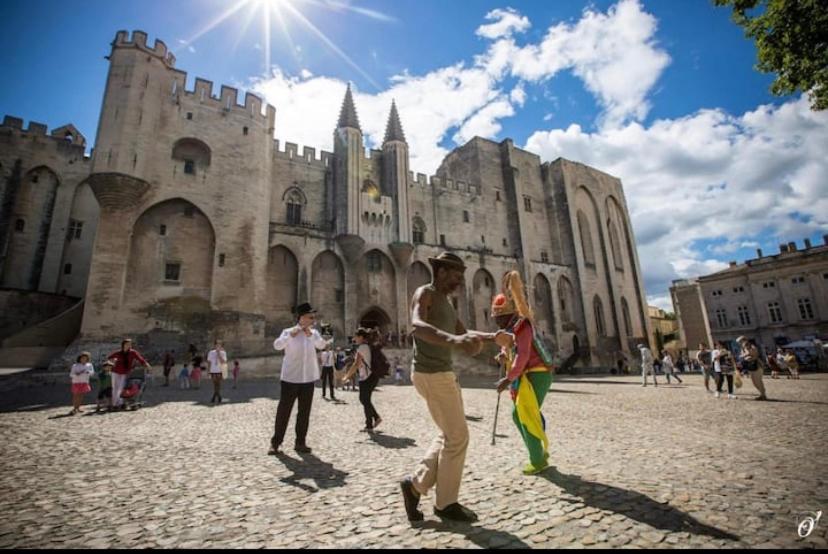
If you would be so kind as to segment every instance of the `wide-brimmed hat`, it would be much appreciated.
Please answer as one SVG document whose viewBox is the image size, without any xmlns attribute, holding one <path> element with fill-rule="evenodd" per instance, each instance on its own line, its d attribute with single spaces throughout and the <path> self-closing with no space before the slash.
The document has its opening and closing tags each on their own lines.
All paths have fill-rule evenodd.
<svg viewBox="0 0 828 554">
<path fill-rule="evenodd" d="M 504 294 L 501 293 L 495 296 L 492 302 L 491 309 L 491 313 L 492 317 L 498 317 L 504 315 L 511 315 L 516 312 L 516 308 L 514 302 Z"/>
<path fill-rule="evenodd" d="M 294 312 L 297 317 L 300 317 L 307 314 L 312 313 L 316 314 L 316 310 L 312 308 L 309 303 L 303 303 L 295 307 Z"/>
<path fill-rule="evenodd" d="M 106 360 L 102 365 L 104 367 L 108 366 L 112 366 L 114 367 L 115 363 L 110 360 Z"/>
<path fill-rule="evenodd" d="M 435 270 L 438 266 L 442 266 L 463 271 L 465 271 L 466 267 L 462 259 L 458 256 L 449 252 L 444 252 L 435 257 L 429 257 L 428 260 Z"/>
<path fill-rule="evenodd" d="M 647 347 L 643 344 L 638 344 L 637 347 L 639 349 L 640 349 Z"/>
<path fill-rule="evenodd" d="M 743 336 L 741 336 L 736 339 L 737 344 L 738 343 L 740 343 L 744 341 L 748 341 L 747 337 Z"/>
<path fill-rule="evenodd" d="M 92 357 L 90 353 L 85 351 L 80 353 L 76 359 L 76 362 L 80 362 L 81 357 L 85 356 L 87 357 L 87 361 L 91 361 Z"/>
</svg>

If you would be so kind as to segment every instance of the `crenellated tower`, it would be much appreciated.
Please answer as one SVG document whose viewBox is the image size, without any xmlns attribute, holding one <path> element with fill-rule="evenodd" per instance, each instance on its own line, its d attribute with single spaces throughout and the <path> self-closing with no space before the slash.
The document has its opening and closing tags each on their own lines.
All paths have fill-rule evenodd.
<svg viewBox="0 0 828 554">
<path fill-rule="evenodd" d="M 396 237 L 399 242 L 411 243 L 411 234 L 408 201 L 408 190 L 407 181 L 409 170 L 409 151 L 395 102 L 392 100 L 391 109 L 388 120 L 382 150 L 382 194 L 393 197 L 394 207 L 394 226 Z"/>
<path fill-rule="evenodd" d="M 359 235 L 359 205 L 361 160 L 364 156 L 363 137 L 349 83 L 342 105 L 337 126 L 334 135 L 334 152 L 336 160 L 334 170 L 334 195 L 336 210 L 336 234 Z"/>
</svg>

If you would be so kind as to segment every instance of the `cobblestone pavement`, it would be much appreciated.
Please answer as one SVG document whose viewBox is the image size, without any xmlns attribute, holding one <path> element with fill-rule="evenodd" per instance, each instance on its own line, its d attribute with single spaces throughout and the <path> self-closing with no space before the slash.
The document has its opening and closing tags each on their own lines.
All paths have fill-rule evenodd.
<svg viewBox="0 0 828 554">
<path fill-rule="evenodd" d="M 501 399 L 497 444 L 490 445 L 496 394 L 480 380 L 462 379 L 471 440 L 460 499 L 481 516 L 475 525 L 444 524 L 432 514 L 431 497 L 422 502 L 427 521 L 412 526 L 406 520 L 398 483 L 424 452 L 436 431 L 412 386 L 381 385 L 374 400 L 384 422 L 375 436 L 359 432 L 363 414 L 355 392 L 339 391 L 340 402 L 323 401 L 317 388 L 308 442 L 314 453 L 302 456 L 289 449 L 285 458 L 266 456 L 279 391 L 276 380 L 251 381 L 224 392 L 229 402 L 213 408 L 209 383 L 188 391 L 154 386 L 147 391 L 147 406 L 137 411 L 97 415 L 69 416 L 69 384 L 48 384 L 5 390 L 0 401 L 0 547 L 449 547 L 826 547 L 827 515 L 804 541 L 796 533 L 799 513 L 828 509 L 826 422 L 828 415 L 828 375 L 806 375 L 799 381 L 766 379 L 771 402 L 757 402 L 747 381 L 735 400 L 715 399 L 705 393 L 699 376 L 686 376 L 684 386 L 641 387 L 636 377 L 602 377 L 556 380 L 544 406 L 555 469 L 529 478 L 519 472 L 526 456 L 510 419 L 511 402 L 505 394 Z M 285 445 L 292 445 L 292 422 Z"/>
</svg>

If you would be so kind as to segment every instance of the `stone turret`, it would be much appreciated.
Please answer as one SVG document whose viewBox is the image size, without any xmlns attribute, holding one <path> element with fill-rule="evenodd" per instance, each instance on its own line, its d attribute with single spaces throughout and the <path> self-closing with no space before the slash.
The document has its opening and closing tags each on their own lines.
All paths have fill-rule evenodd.
<svg viewBox="0 0 828 554">
<path fill-rule="evenodd" d="M 388 143 L 394 141 L 406 142 L 405 136 L 402 127 L 396 105 L 394 100 L 392 100 L 392 104 L 385 132 L 384 143 Z"/>
<path fill-rule="evenodd" d="M 407 180 L 409 169 L 409 152 L 395 102 L 392 102 L 382 149 L 383 153 L 382 162 L 382 184 L 383 194 L 390 196 L 394 199 L 394 225 L 396 232 L 396 240 L 402 243 L 411 243 L 411 238 Z"/>
<path fill-rule="evenodd" d="M 351 88 L 349 82 L 341 109 L 338 122 L 337 129 L 350 128 L 355 129 L 361 132 L 361 130 L 352 95 Z"/>
<path fill-rule="evenodd" d="M 336 234 L 359 235 L 359 205 L 361 162 L 364 156 L 363 138 L 349 83 L 346 91 L 334 137 L 334 153 L 336 160 L 334 168 L 334 195 L 336 210 Z"/>
</svg>

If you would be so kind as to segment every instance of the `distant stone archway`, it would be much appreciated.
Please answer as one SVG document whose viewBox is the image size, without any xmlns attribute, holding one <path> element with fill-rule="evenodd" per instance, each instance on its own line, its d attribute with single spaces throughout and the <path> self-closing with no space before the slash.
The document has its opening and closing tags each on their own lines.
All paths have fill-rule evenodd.
<svg viewBox="0 0 828 554">
<path fill-rule="evenodd" d="M 361 315 L 359 319 L 359 326 L 370 329 L 378 329 L 383 336 L 388 332 L 393 330 L 391 319 L 385 311 L 378 307 L 372 307 Z"/>
<path fill-rule="evenodd" d="M 266 274 L 266 293 L 263 307 L 267 323 L 282 328 L 295 324 L 292 311 L 297 302 L 298 284 L 298 262 L 296 257 L 290 249 L 282 245 L 270 249 L 268 255 L 268 264 Z"/>
</svg>

